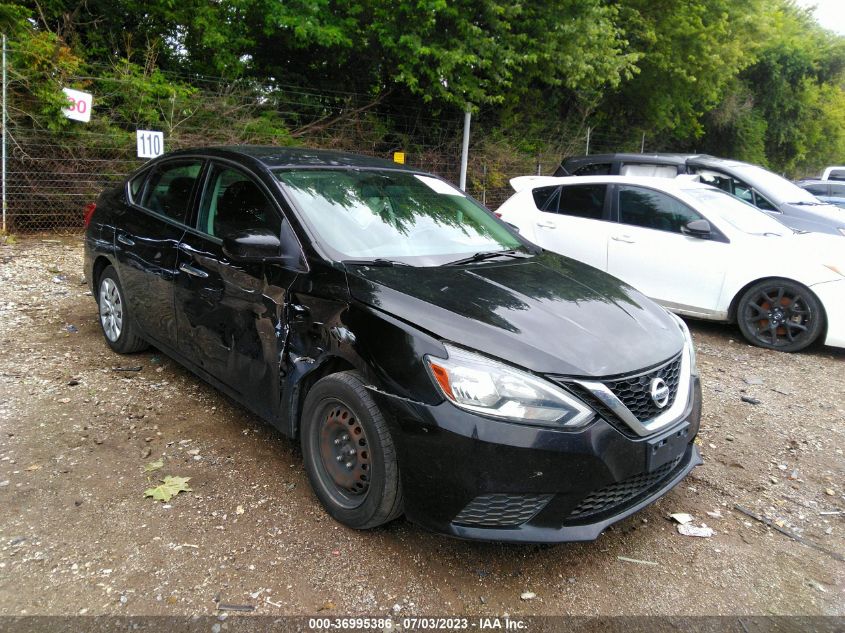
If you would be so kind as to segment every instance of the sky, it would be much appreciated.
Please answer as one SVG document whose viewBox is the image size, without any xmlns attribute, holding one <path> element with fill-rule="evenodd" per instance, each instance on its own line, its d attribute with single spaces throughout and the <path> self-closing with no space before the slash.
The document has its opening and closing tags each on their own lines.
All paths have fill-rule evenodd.
<svg viewBox="0 0 845 633">
<path fill-rule="evenodd" d="M 845 35 L 845 0 L 798 0 L 797 4 L 807 7 L 816 6 L 815 15 L 817 20 L 822 26 L 839 34 Z"/>
</svg>

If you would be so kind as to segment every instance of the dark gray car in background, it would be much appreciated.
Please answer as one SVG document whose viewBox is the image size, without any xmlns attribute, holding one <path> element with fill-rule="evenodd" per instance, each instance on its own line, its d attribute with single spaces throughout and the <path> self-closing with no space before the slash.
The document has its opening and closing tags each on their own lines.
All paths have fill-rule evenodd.
<svg viewBox="0 0 845 633">
<path fill-rule="evenodd" d="M 845 211 L 835 206 L 821 201 L 812 194 L 786 179 L 757 165 L 700 154 L 651 154 L 617 153 L 572 157 L 564 161 L 553 175 L 558 176 L 613 175 L 672 177 L 687 174 L 697 175 L 701 181 L 724 190 L 768 213 L 784 224 L 797 231 L 819 232 L 845 236 Z"/>
</svg>

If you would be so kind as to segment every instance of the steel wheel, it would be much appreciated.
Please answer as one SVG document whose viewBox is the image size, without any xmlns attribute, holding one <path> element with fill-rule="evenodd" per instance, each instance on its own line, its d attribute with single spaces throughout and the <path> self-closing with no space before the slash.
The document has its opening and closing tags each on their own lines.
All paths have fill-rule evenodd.
<svg viewBox="0 0 845 633">
<path fill-rule="evenodd" d="M 99 293 L 99 310 L 101 323 L 104 334 L 108 340 L 114 343 L 118 340 L 123 329 L 123 303 L 122 298 L 115 282 L 110 277 L 104 277 L 101 282 Z"/>
<path fill-rule="evenodd" d="M 395 519 L 402 513 L 402 496 L 396 452 L 387 422 L 360 375 L 352 370 L 328 375 L 317 381 L 307 392 L 301 418 L 301 443 L 306 471 L 313 490 L 329 514 L 342 523 L 355 529 L 369 529 Z"/>
<path fill-rule="evenodd" d="M 818 301 L 810 290 L 799 284 L 786 280 L 772 280 L 754 285 L 744 294 L 738 306 L 737 317 L 740 328 L 747 339 L 754 344 L 763 347 L 784 351 L 797 351 L 806 347 L 815 341 L 821 331 L 824 319 L 821 307 Z"/>
<path fill-rule="evenodd" d="M 323 419 L 319 432 L 320 457 L 325 474 L 334 488 L 334 495 L 339 503 L 347 507 L 354 507 L 361 504 L 369 489 L 371 458 L 366 434 L 360 422 L 349 408 L 339 400 L 325 402 Z"/>
</svg>

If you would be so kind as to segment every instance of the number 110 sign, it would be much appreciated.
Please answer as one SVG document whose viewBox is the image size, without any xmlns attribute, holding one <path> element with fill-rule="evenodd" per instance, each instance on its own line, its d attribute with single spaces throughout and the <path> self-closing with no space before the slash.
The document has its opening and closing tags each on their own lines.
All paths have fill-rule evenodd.
<svg viewBox="0 0 845 633">
<path fill-rule="evenodd" d="M 164 151 L 164 147 L 163 132 L 158 131 L 140 130 L 136 130 L 137 148 L 137 156 L 140 158 L 154 158 L 160 156 Z"/>
</svg>

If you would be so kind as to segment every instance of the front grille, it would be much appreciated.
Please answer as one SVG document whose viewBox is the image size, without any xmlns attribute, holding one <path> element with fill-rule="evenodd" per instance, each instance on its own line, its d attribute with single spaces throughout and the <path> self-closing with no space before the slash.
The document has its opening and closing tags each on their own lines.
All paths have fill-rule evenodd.
<svg viewBox="0 0 845 633">
<path fill-rule="evenodd" d="M 568 515 L 567 522 L 580 520 L 586 517 L 605 513 L 613 509 L 620 509 L 656 486 L 669 476 L 682 460 L 683 455 L 651 472 L 639 474 L 617 483 L 611 484 L 590 494 Z"/>
<path fill-rule="evenodd" d="M 661 412 L 671 407 L 677 395 L 681 364 L 681 354 L 665 364 L 644 374 L 605 382 L 605 384 L 640 422 L 646 422 L 654 418 Z M 659 408 L 654 402 L 651 396 L 651 384 L 654 379 L 659 377 L 665 381 L 669 390 L 669 399 L 665 407 Z"/>
<path fill-rule="evenodd" d="M 530 495 L 503 494 L 485 494 L 475 498 L 456 516 L 453 522 L 459 524 L 486 527 L 516 527 L 526 522 L 542 510 L 552 497 L 552 494 Z"/>
</svg>

